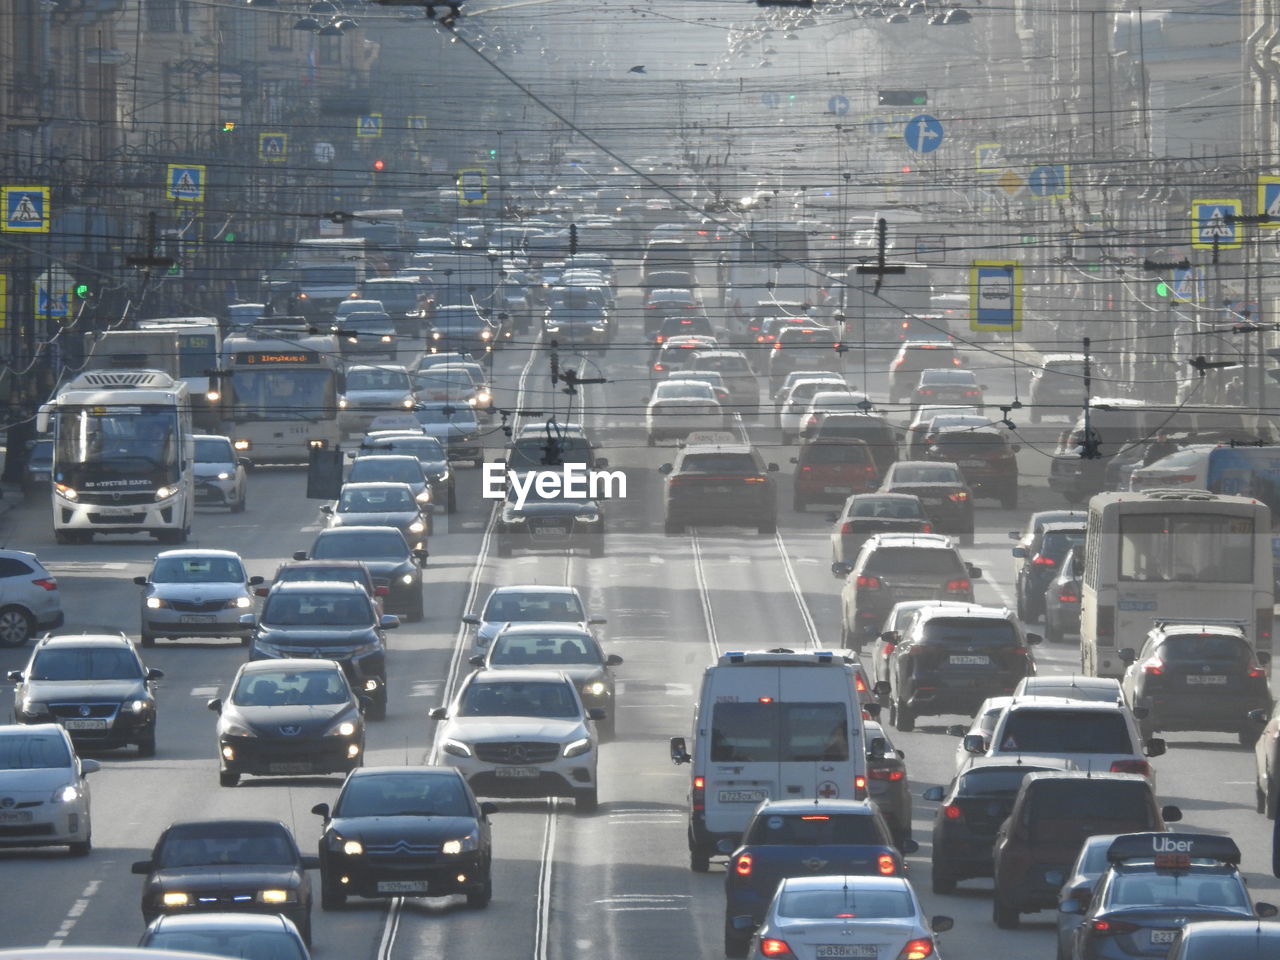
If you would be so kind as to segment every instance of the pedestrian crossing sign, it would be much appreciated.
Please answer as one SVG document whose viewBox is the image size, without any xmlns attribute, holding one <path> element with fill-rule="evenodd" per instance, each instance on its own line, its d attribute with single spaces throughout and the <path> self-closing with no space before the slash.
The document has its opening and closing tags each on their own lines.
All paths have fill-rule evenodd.
<svg viewBox="0 0 1280 960">
<path fill-rule="evenodd" d="M 379 112 L 371 114 L 359 116 L 357 120 L 357 137 L 364 138 L 380 138 L 382 134 L 382 116 Z"/>
<path fill-rule="evenodd" d="M 1257 211 L 1263 218 L 1258 225 L 1264 229 L 1280 229 L 1280 176 L 1263 176 L 1259 178 Z"/>
<path fill-rule="evenodd" d="M 1191 209 L 1192 247 L 1199 249 L 1236 249 L 1242 246 L 1240 224 L 1237 219 L 1242 213 L 1242 202 L 1237 199 L 1198 199 L 1192 201 Z"/>
<path fill-rule="evenodd" d="M 2 186 L 0 192 L 3 197 L 4 221 L 0 225 L 0 231 L 20 233 L 48 233 L 50 228 L 50 188 L 46 186 Z"/>
<path fill-rule="evenodd" d="M 198 203 L 203 203 L 205 195 L 205 179 L 206 169 L 205 165 L 181 164 L 168 164 L 166 197 L 171 200 Z"/>
<path fill-rule="evenodd" d="M 283 162 L 287 159 L 288 145 L 288 135 L 284 133 L 259 133 L 259 159 L 266 162 Z"/>
<path fill-rule="evenodd" d="M 424 115 L 409 115 L 407 118 L 407 125 L 410 130 L 420 131 L 428 129 L 428 118 Z"/>
</svg>

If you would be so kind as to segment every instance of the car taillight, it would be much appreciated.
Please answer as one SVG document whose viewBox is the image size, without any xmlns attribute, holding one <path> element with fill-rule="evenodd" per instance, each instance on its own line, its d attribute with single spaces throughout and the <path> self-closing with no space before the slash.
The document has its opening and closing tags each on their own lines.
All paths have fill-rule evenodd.
<svg viewBox="0 0 1280 960">
<path fill-rule="evenodd" d="M 934 950 L 932 938 L 920 938 L 908 941 L 898 956 L 897 960 L 925 960 L 933 955 Z"/>
<path fill-rule="evenodd" d="M 856 578 L 855 584 L 857 588 L 866 589 L 879 589 L 882 584 L 878 577 L 865 575 L 861 575 Z"/>
<path fill-rule="evenodd" d="M 1114 935 L 1132 933 L 1137 931 L 1141 928 L 1136 924 L 1119 920 L 1098 918 L 1090 921 L 1090 928 L 1093 932 L 1106 935 Z"/>
<path fill-rule="evenodd" d="M 1063 591 L 1065 592 L 1060 593 L 1057 598 L 1060 603 L 1079 603 L 1080 600 L 1079 595 Z"/>
<path fill-rule="evenodd" d="M 694 811 L 703 811 L 705 808 L 705 778 L 700 775 L 695 775 L 692 780 L 692 807 Z"/>
<path fill-rule="evenodd" d="M 1056 560 L 1051 557 L 1038 554 L 1032 559 L 1031 564 L 1039 566 L 1047 566 L 1052 567 L 1057 565 Z"/>
<path fill-rule="evenodd" d="M 764 476 L 750 476 L 742 478 L 745 483 L 763 483 L 767 482 L 768 478 Z"/>
<path fill-rule="evenodd" d="M 1248 678 L 1262 678 L 1266 676 L 1266 671 L 1260 667 L 1255 666 L 1250 668 L 1247 674 Z"/>
<path fill-rule="evenodd" d="M 807 415 L 804 426 L 808 427 L 812 427 L 816 425 L 818 421 L 817 416 L 812 414 L 808 416 Z"/>
<path fill-rule="evenodd" d="M 932 533 L 933 531 L 932 524 L 926 523 L 922 525 L 920 532 L 925 533 Z"/>
<path fill-rule="evenodd" d="M 882 649 L 882 657 L 886 658 L 890 657 L 896 645 L 889 643 L 885 643 Z"/>
<path fill-rule="evenodd" d="M 969 496 L 966 491 L 958 491 L 947 496 L 953 502 L 962 502 L 967 501 Z"/>
<path fill-rule="evenodd" d="M 965 391 L 963 395 L 966 397 L 977 397 L 981 396 L 980 391 L 974 389 L 970 389 Z"/>
<path fill-rule="evenodd" d="M 860 673 L 855 675 L 855 688 L 857 692 L 865 692 L 867 688 L 865 681 L 862 675 Z"/>
<path fill-rule="evenodd" d="M 930 388 L 918 388 L 917 393 L 922 396 L 930 396 L 934 395 L 935 391 Z"/>
<path fill-rule="evenodd" d="M 949 820 L 959 820 L 963 819 L 963 811 L 958 805 L 952 804 L 948 804 L 943 809 L 944 817 Z"/>
<path fill-rule="evenodd" d="M 800 469 L 800 473 L 806 473 L 811 472 L 812 468 L 810 465 L 803 465 Z"/>
<path fill-rule="evenodd" d="M 31 581 L 34 585 L 38 586 L 47 591 L 54 591 L 58 589 L 57 580 L 51 577 L 49 578 L 41 578 Z"/>
<path fill-rule="evenodd" d="M 893 875 L 896 871 L 896 863 L 894 857 L 889 854 L 880 854 L 877 859 L 878 868 L 880 875 Z"/>
<path fill-rule="evenodd" d="M 787 960 L 795 957 L 789 946 L 784 940 L 772 938 L 765 938 L 760 941 L 760 951 L 763 956 L 771 958 L 779 958 L 779 960 Z"/>
<path fill-rule="evenodd" d="M 1157 676 L 1164 674 L 1164 663 L 1158 658 L 1152 658 L 1143 663 L 1143 673 L 1148 675 Z"/>
<path fill-rule="evenodd" d="M 890 769 L 870 769 L 868 775 L 870 779 L 895 782 L 900 781 L 906 776 L 902 770 Z"/>
<path fill-rule="evenodd" d="M 659 362 L 653 365 L 653 369 L 656 371 L 661 371 L 665 369 L 664 365 Z"/>
<path fill-rule="evenodd" d="M 850 521 L 847 521 L 842 524 L 840 530 L 841 534 L 851 534 L 855 532 L 854 528 L 855 526 L 854 522 Z"/>
<path fill-rule="evenodd" d="M 961 366 L 961 361 L 959 357 L 952 357 L 952 364 L 955 366 Z"/>
<path fill-rule="evenodd" d="M 1272 608 L 1260 608 L 1256 611 L 1255 628 L 1255 649 L 1270 649 L 1271 645 L 1273 613 Z"/>
<path fill-rule="evenodd" d="M 783 345 L 779 342 L 775 342 L 773 346 L 773 350 L 780 350 L 782 346 Z"/>
<path fill-rule="evenodd" d="M 1143 776 L 1150 776 L 1151 769 L 1149 763 L 1144 760 L 1115 760 L 1110 766 L 1110 772 L 1136 774 Z"/>
<path fill-rule="evenodd" d="M 752 869 L 752 854 L 740 854 L 736 859 L 734 865 L 736 874 L 743 877 L 750 876 Z"/>
<path fill-rule="evenodd" d="M 655 337 L 655 343 L 660 344 L 666 341 L 666 337 L 660 334 Z"/>
<path fill-rule="evenodd" d="M 854 799 L 866 799 L 867 795 L 867 778 L 863 775 L 857 775 L 854 779 Z"/>
<path fill-rule="evenodd" d="M 970 580 L 965 578 L 949 580 L 945 586 L 945 591 L 949 593 L 968 593 L 972 591 L 972 585 Z"/>
</svg>

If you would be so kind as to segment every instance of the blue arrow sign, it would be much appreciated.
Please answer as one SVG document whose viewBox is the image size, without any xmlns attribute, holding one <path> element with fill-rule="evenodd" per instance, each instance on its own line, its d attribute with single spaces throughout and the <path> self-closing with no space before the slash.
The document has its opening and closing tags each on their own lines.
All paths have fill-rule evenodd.
<svg viewBox="0 0 1280 960">
<path fill-rule="evenodd" d="M 845 116 L 849 111 L 849 102 L 848 98 L 842 95 L 833 95 L 828 102 L 828 112 L 838 116 Z"/>
<path fill-rule="evenodd" d="M 1280 178 L 1270 177 L 1263 177 L 1259 197 L 1259 213 L 1271 218 L 1273 222 L 1263 222 L 1261 226 L 1274 229 L 1280 226 Z"/>
<path fill-rule="evenodd" d="M 921 153 L 929 153 L 937 149 L 942 142 L 944 134 L 942 124 L 935 117 L 928 115 L 918 115 L 907 122 L 904 128 L 903 137 L 908 148 L 914 152 Z"/>
<path fill-rule="evenodd" d="M 1039 197 L 1057 197 L 1067 195 L 1066 166 L 1059 164 L 1038 166 L 1033 168 L 1028 178 L 1029 189 L 1032 194 Z"/>
<path fill-rule="evenodd" d="M 776 108 L 779 104 L 779 95 L 775 92 L 770 91 L 761 94 L 760 101 L 763 106 L 770 109 Z"/>
</svg>

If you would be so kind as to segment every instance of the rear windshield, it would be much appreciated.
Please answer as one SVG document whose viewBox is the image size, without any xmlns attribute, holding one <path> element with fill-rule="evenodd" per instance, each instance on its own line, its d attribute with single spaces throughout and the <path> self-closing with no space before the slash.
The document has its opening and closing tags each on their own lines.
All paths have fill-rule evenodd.
<svg viewBox="0 0 1280 960">
<path fill-rule="evenodd" d="M 933 442 L 936 447 L 942 450 L 955 451 L 957 455 L 1002 454 L 1008 449 L 1002 438 L 963 432 L 940 434 Z"/>
<path fill-rule="evenodd" d="M 865 564 L 863 572 L 880 576 L 907 575 L 923 576 L 932 575 L 944 576 L 951 575 L 965 576 L 965 571 L 958 556 L 950 549 L 905 547 L 883 547 L 875 549 Z M 939 635 L 948 631 L 940 630 Z"/>
<path fill-rule="evenodd" d="M 901 500 L 861 500 L 855 501 L 851 515 L 857 517 L 869 517 L 903 519 L 923 519 L 925 515 L 919 501 L 913 498 Z"/>
<path fill-rule="evenodd" d="M 717 453 L 715 454 L 703 454 L 686 456 L 682 464 L 681 473 L 696 474 L 754 475 L 760 472 L 752 457 L 747 454 Z"/>
<path fill-rule="evenodd" d="M 744 838 L 745 844 L 823 845 L 848 844 L 881 845 L 886 842 L 873 816 L 865 815 L 835 814 L 828 815 L 819 813 L 777 815 L 767 811 L 753 818 Z"/>
<path fill-rule="evenodd" d="M 1101 712 L 1055 709 L 1017 710 L 1008 716 L 1000 736 L 999 750 L 1050 754 L 1071 753 L 1131 754 L 1135 750 L 1123 716 L 1118 712 Z"/>
<path fill-rule="evenodd" d="M 985 646 L 1000 645 L 1017 646 L 1020 640 L 1012 623 L 1002 619 L 981 618 L 967 619 L 958 617 L 933 619 L 923 626 L 923 637 L 926 642 Z"/>
<path fill-rule="evenodd" d="M 1245 890 L 1235 872 L 1206 875 L 1202 873 L 1189 875 L 1158 873 L 1143 870 L 1139 873 L 1117 875 L 1108 888 L 1107 902 L 1119 906 L 1157 905 L 1171 907 L 1208 907 L 1248 909 L 1249 905 Z"/>
<path fill-rule="evenodd" d="M 543 435 L 522 438 L 515 443 L 508 456 L 508 468 L 514 470 L 535 469 L 543 466 L 570 463 L 587 462 L 590 456 L 590 443 L 584 437 L 565 436 L 556 438 L 553 433 L 551 436 Z"/>
<path fill-rule="evenodd" d="M 860 446 L 837 444 L 815 444 L 808 447 L 804 452 L 803 461 L 809 464 L 867 463 L 870 459 L 867 449 Z"/>
<path fill-rule="evenodd" d="M 711 761 L 715 763 L 848 761 L 849 757 L 847 708 L 843 703 L 798 703 L 790 704 L 749 702 L 715 703 L 712 721 Z"/>
<path fill-rule="evenodd" d="M 1152 815 L 1150 792 L 1145 783 L 1079 779 L 1066 781 L 1044 781 L 1035 783 L 1029 805 L 1034 817 L 1039 820 L 1079 820 L 1085 818 L 1124 821 L 1130 823 L 1149 823 Z"/>
<path fill-rule="evenodd" d="M 858 416 L 828 416 L 822 422 L 819 433 L 825 437 L 835 437 L 866 438 L 870 443 L 878 441 L 892 445 L 891 432 L 887 424 L 873 418 Z"/>
<path fill-rule="evenodd" d="M 905 891 L 891 890 L 856 890 L 831 889 L 827 890 L 801 890 L 783 893 L 776 911 L 780 916 L 798 918 L 839 918 L 856 917 L 863 920 L 914 917 L 915 909 L 910 896 Z"/>
<path fill-rule="evenodd" d="M 899 466 L 893 472 L 893 481 L 897 483 L 959 483 L 956 468 L 944 466 Z"/>
<path fill-rule="evenodd" d="M 788 328 L 780 332 L 778 339 L 788 347 L 807 345 L 813 345 L 830 346 L 834 339 L 834 335 L 830 330 L 823 328 Z"/>
<path fill-rule="evenodd" d="M 1159 646 L 1159 658 L 1165 661 L 1197 661 L 1208 660 L 1232 663 L 1248 661 L 1251 655 L 1251 648 L 1240 638 L 1220 635 L 1181 635 L 1166 638 Z"/>
<path fill-rule="evenodd" d="M 711 370 L 730 373 L 750 373 L 750 368 L 745 358 L 733 356 L 701 356 L 694 359 L 694 368 L 701 370 Z"/>
<path fill-rule="evenodd" d="M 955 369 L 927 369 L 921 373 L 921 383 L 942 383 L 973 384 L 977 382 L 975 376 L 971 371 Z"/>
<path fill-rule="evenodd" d="M 1068 532 L 1051 532 L 1045 535 L 1043 542 L 1039 551 L 1041 555 L 1060 560 L 1064 557 L 1071 548 L 1083 545 L 1085 536 L 1084 530 Z"/>
<path fill-rule="evenodd" d="M 1045 768 L 1035 767 L 1028 767 L 1024 769 L 1013 770 L 1001 769 L 970 771 L 962 776 L 957 795 L 965 797 L 996 796 L 1012 796 L 1016 794 L 1027 774 Z"/>
</svg>

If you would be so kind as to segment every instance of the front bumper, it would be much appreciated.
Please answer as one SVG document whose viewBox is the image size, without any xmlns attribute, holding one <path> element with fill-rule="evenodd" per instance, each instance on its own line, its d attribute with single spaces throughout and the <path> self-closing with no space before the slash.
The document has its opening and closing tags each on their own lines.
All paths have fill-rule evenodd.
<svg viewBox="0 0 1280 960">
<path fill-rule="evenodd" d="M 463 758 L 442 751 L 440 763 L 459 769 L 476 795 L 492 797 L 573 797 L 575 792 L 592 788 L 596 782 L 595 759 L 593 753 L 571 758 L 557 757 L 547 762 L 521 765 L 486 762 L 475 756 Z"/>
<path fill-rule="evenodd" d="M 234 498 L 235 483 L 234 479 L 221 480 L 214 478 L 197 478 L 195 486 L 195 505 L 200 506 L 229 506 Z"/>
<path fill-rule="evenodd" d="M 0 812 L 0 847 L 52 846 L 87 841 L 91 828 L 88 805 L 81 800 L 68 803 L 51 803 L 48 790 L 41 793 L 25 793 L 13 796 L 15 808 Z"/>
<path fill-rule="evenodd" d="M 312 775 L 347 772 L 361 765 L 364 751 L 363 736 L 355 735 L 350 737 L 334 736 L 304 738 L 223 736 L 219 738 L 218 752 L 222 771 L 260 776 Z M 357 748 L 352 756 L 351 747 Z"/>
<path fill-rule="evenodd" d="M 142 632 L 152 636 L 172 638 L 193 637 L 230 637 L 243 638 L 252 634 L 252 628 L 239 624 L 239 617 L 252 608 L 224 609 L 209 613 L 192 613 L 163 608 L 158 609 L 144 608 L 142 619 Z"/>
<path fill-rule="evenodd" d="M 125 704 L 106 702 L 87 703 L 61 703 L 49 705 L 48 711 L 39 715 L 29 715 L 15 711 L 15 719 L 20 723 L 57 723 L 64 727 L 75 744 L 106 748 L 114 748 L 151 740 L 155 737 L 156 715 L 154 705 L 146 706 L 136 713 Z"/>
<path fill-rule="evenodd" d="M 434 845 L 422 845 L 421 850 L 412 850 L 407 853 L 381 853 L 376 845 L 369 844 L 362 855 L 353 856 L 340 853 L 326 853 L 323 860 L 325 881 L 332 889 L 347 895 L 374 898 L 401 896 L 420 896 L 437 897 L 469 892 L 483 887 L 488 878 L 489 868 L 483 853 L 479 851 L 447 856 L 440 854 Z"/>
<path fill-rule="evenodd" d="M 105 534 L 151 532 L 182 529 L 185 519 L 180 497 L 174 496 L 158 501 L 117 506 L 85 503 L 67 499 L 55 489 L 53 499 L 55 529 L 93 532 Z"/>
</svg>

